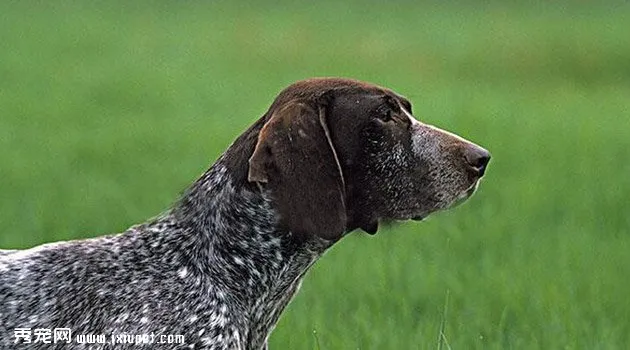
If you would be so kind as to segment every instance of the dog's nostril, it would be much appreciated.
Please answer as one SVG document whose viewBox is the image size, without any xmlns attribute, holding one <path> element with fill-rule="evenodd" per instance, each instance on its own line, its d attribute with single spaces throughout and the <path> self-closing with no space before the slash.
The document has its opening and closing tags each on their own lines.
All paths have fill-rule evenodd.
<svg viewBox="0 0 630 350">
<path fill-rule="evenodd" d="M 479 172 L 479 176 L 483 176 L 485 172 L 487 164 L 489 163 L 491 157 L 490 153 L 486 150 L 480 147 L 474 146 L 475 147 L 470 147 L 466 149 L 465 154 L 465 158 L 467 163 L 473 168 Z"/>
</svg>

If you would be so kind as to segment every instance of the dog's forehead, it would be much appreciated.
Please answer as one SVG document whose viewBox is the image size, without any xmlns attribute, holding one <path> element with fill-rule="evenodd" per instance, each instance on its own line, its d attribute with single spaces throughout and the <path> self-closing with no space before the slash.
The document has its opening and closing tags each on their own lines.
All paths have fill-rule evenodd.
<svg viewBox="0 0 630 350">
<path fill-rule="evenodd" d="M 341 89 L 346 88 L 346 89 L 369 90 L 382 90 L 384 89 L 372 83 L 346 78 L 314 78 L 310 79 L 299 81 L 289 86 L 289 89 L 307 89 L 322 90 Z"/>
<path fill-rule="evenodd" d="M 372 94 L 382 95 L 386 94 L 398 97 L 399 95 L 390 90 L 374 84 L 357 80 L 344 78 L 314 78 L 300 81 L 289 86 L 278 95 L 277 102 L 284 102 L 299 98 L 306 99 L 315 99 L 329 92 L 334 91 L 340 94 L 346 93 L 353 94 L 358 94 L 363 93 L 367 95 L 374 95 Z"/>
</svg>

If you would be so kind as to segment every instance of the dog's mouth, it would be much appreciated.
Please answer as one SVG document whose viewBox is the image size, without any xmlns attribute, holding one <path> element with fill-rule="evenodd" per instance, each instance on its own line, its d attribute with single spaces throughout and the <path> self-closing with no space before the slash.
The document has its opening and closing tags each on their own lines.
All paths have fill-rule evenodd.
<svg viewBox="0 0 630 350">
<path fill-rule="evenodd" d="M 458 206 L 464 202 L 468 199 L 475 193 L 478 188 L 481 179 L 476 179 L 470 186 L 460 193 L 452 203 L 441 210 L 451 209 Z M 422 214 L 413 216 L 410 220 L 417 221 L 421 221 L 428 217 L 430 213 L 424 213 Z"/>
<path fill-rule="evenodd" d="M 460 194 L 449 208 L 453 208 L 463 203 L 464 202 L 473 195 L 479 186 L 480 180 L 482 179 L 478 178 L 480 179 L 475 180 L 471 185 Z"/>
<path fill-rule="evenodd" d="M 478 188 L 481 180 L 481 178 L 475 180 L 473 184 L 465 191 L 465 198 L 467 198 L 471 197 Z"/>
<path fill-rule="evenodd" d="M 395 221 L 404 221 L 408 220 L 417 221 L 422 221 L 432 214 L 436 212 L 450 209 L 458 206 L 464 202 L 468 199 L 475 193 L 479 186 L 480 179 L 476 179 L 470 186 L 465 189 L 458 195 L 455 198 L 450 204 L 443 205 L 442 207 L 438 207 L 432 210 L 422 210 L 421 212 L 417 212 L 419 208 L 410 209 L 405 211 L 404 213 L 400 213 L 392 219 L 391 217 L 390 220 Z"/>
</svg>

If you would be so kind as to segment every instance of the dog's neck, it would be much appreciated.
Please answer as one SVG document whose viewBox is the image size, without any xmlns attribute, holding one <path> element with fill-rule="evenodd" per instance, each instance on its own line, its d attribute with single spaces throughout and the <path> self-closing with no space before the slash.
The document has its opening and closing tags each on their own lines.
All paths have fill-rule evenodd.
<svg viewBox="0 0 630 350">
<path fill-rule="evenodd" d="M 188 265 L 199 275 L 243 303 L 243 315 L 250 318 L 249 324 L 267 325 L 268 330 L 249 330 L 261 333 L 270 332 L 282 311 L 296 292 L 305 273 L 332 243 L 316 237 L 303 240 L 278 227 L 278 216 L 274 209 L 269 195 L 256 186 L 247 186 L 235 182 L 222 157 L 198 180 L 192 185 L 169 215 L 187 230 L 188 239 L 182 253 L 186 257 Z M 257 339 L 263 334 L 248 334 Z"/>
</svg>

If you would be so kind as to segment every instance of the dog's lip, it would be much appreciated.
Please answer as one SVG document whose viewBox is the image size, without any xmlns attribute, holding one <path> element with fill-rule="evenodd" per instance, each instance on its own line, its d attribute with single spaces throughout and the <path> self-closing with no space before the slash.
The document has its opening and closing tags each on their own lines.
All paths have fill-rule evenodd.
<svg viewBox="0 0 630 350">
<path fill-rule="evenodd" d="M 473 195 L 477 189 L 481 181 L 481 177 L 479 178 L 477 178 L 469 187 L 464 190 L 460 196 L 461 197 L 464 199 L 466 199 Z"/>
<path fill-rule="evenodd" d="M 467 188 L 461 192 L 461 193 L 455 201 L 445 209 L 449 208 L 453 208 L 463 203 L 472 196 L 479 186 L 481 179 L 482 178 L 478 178 Z M 424 213 L 420 214 L 414 214 L 398 220 L 403 220 L 422 221 L 428 217 L 431 213 Z"/>
<path fill-rule="evenodd" d="M 452 208 L 456 207 L 464 202 L 470 198 L 478 188 L 480 182 L 480 178 L 476 180 L 470 185 L 470 186 L 463 191 L 461 193 L 457 198 L 452 204 L 448 206 L 448 208 Z"/>
<path fill-rule="evenodd" d="M 472 195 L 477 189 L 479 185 L 481 178 L 478 178 L 466 191 L 467 197 L 473 196 Z"/>
</svg>

